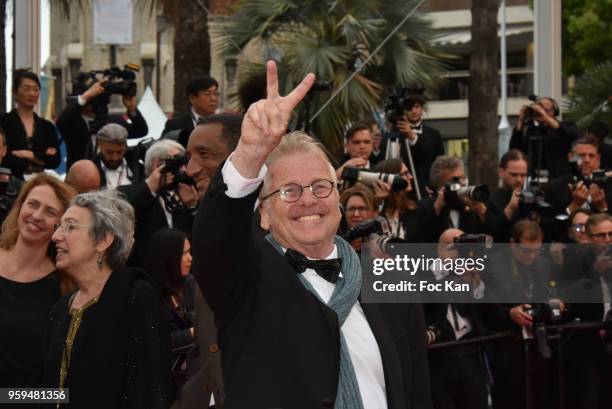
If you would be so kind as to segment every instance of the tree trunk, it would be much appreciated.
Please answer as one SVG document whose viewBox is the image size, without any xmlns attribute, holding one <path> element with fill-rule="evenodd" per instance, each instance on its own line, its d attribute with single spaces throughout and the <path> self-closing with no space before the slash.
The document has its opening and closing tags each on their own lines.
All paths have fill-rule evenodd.
<svg viewBox="0 0 612 409">
<path fill-rule="evenodd" d="M 498 151 L 498 97 L 499 93 L 498 56 L 497 15 L 499 0 L 472 0 L 471 14 L 472 18 L 471 33 L 470 74 L 469 82 L 468 101 L 469 114 L 468 119 L 469 154 L 468 166 L 470 183 L 483 183 L 488 185 L 490 189 L 497 189 L 497 183 Z"/>
<path fill-rule="evenodd" d="M 0 113 L 6 112 L 6 70 L 5 35 L 6 13 L 6 0 L 0 0 Z"/>
<path fill-rule="evenodd" d="M 197 75 L 209 74 L 211 62 L 210 47 L 210 40 L 208 32 L 207 17 L 206 11 L 202 8 L 199 0 L 183 0 L 178 12 L 178 19 L 175 27 L 174 50 L 174 93 L 173 104 L 175 113 L 186 112 L 188 108 L 188 103 L 186 95 L 186 88 L 189 81 Z M 209 0 L 201 0 L 204 5 L 209 8 Z"/>
</svg>

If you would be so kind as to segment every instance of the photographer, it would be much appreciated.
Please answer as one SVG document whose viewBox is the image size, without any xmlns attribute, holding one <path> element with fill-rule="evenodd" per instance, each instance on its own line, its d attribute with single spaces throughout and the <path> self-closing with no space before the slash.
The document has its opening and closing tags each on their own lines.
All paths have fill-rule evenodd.
<svg viewBox="0 0 612 409">
<path fill-rule="evenodd" d="M 372 156 L 373 146 L 373 137 L 370 125 L 364 122 L 357 122 L 346 132 L 345 139 L 345 149 L 346 153 L 343 158 L 343 163 L 336 171 L 336 176 L 339 181 L 342 177 L 343 170 L 347 167 L 370 169 L 374 164 Z"/>
<path fill-rule="evenodd" d="M 0 127 L 0 225 L 1 225 L 11 209 L 24 182 L 20 179 L 13 176 L 10 170 L 2 166 L 2 162 L 7 152 L 6 137 L 3 129 Z"/>
<path fill-rule="evenodd" d="M 67 169 L 77 160 L 90 158 L 94 156 L 97 145 L 94 135 L 97 130 L 107 123 L 118 123 L 127 129 L 129 139 L 143 137 L 148 134 L 148 128 L 145 120 L 137 108 L 136 95 L 122 95 L 122 101 L 126 111 L 126 118 L 120 115 L 99 115 L 96 111 L 101 108 L 106 110 L 110 95 L 106 88 L 108 81 L 101 80 L 89 85 L 85 83 L 79 84 L 82 88 L 74 90 L 79 94 L 74 102 L 63 110 L 58 119 L 56 124 L 66 143 L 67 157 Z M 106 105 L 101 107 L 96 105 Z"/>
<path fill-rule="evenodd" d="M 606 213 L 592 214 L 585 223 L 586 235 L 591 246 L 580 246 L 572 257 L 567 257 L 564 266 L 564 278 L 567 283 L 575 283 L 570 287 L 570 300 L 575 302 L 569 305 L 568 309 L 571 319 L 583 322 L 600 322 L 610 319 L 610 290 L 612 286 L 612 258 L 609 251 L 612 244 L 612 217 Z M 576 332 L 567 340 L 565 369 L 567 374 L 568 392 L 568 407 L 590 408 L 595 409 L 610 406 L 603 403 L 608 398 L 609 392 L 605 384 L 610 381 L 610 368 L 606 368 L 606 354 L 604 341 L 598 330 Z"/>
<path fill-rule="evenodd" d="M 497 243 L 507 243 L 510 239 L 510 230 L 513 224 L 519 221 L 520 215 L 520 205 L 521 193 L 525 184 L 528 172 L 528 164 L 526 156 L 519 150 L 514 149 L 507 152 L 502 156 L 498 170 L 499 177 L 502 183 L 501 188 L 492 194 L 487 203 L 487 211 L 491 220 L 495 221 L 494 232 L 494 241 Z"/>
<path fill-rule="evenodd" d="M 143 266 L 145 253 L 150 238 L 157 231 L 163 228 L 173 228 L 181 231 L 190 237 L 194 214 L 198 201 L 197 191 L 193 185 L 182 183 L 176 183 L 175 179 L 184 180 L 185 158 L 185 150 L 178 142 L 170 140 L 160 140 L 151 146 L 145 155 L 145 174 L 147 178 L 145 182 L 132 185 L 121 186 L 118 190 L 125 194 L 128 200 L 135 210 L 136 221 L 135 244 L 127 264 Z M 169 172 L 172 167 L 177 167 L 173 173 Z"/>
<path fill-rule="evenodd" d="M 523 105 L 519 111 L 518 118 L 511 137 L 509 149 L 519 149 L 529 157 L 529 168 L 533 175 L 539 169 L 548 170 L 550 178 L 554 178 L 569 174 L 570 168 L 567 159 L 573 141 L 578 138 L 579 134 L 574 124 L 556 119 L 560 112 L 558 105 L 551 97 L 539 97 L 530 105 Z"/>
<path fill-rule="evenodd" d="M 98 169 L 100 177 L 100 190 L 113 189 L 124 185 L 128 185 L 138 181 L 134 179 L 134 166 L 138 166 L 138 161 L 134 158 L 127 158 L 128 149 L 127 145 L 128 133 L 127 129 L 120 125 L 113 123 L 109 123 L 101 128 L 96 135 L 99 151 L 92 161 Z"/>
<path fill-rule="evenodd" d="M 340 203 L 344 211 L 345 222 L 350 231 L 355 232 L 354 228 L 360 225 L 364 226 L 362 223 L 372 220 L 377 216 L 378 212 L 377 201 L 373 191 L 369 188 L 361 183 L 357 183 L 352 187 L 343 191 L 340 197 Z M 360 252 L 362 244 L 367 238 L 367 234 L 365 237 L 361 236 L 349 242 L 356 252 Z"/>
<path fill-rule="evenodd" d="M 600 167 L 599 145 L 595 139 L 581 138 L 574 142 L 570 156 L 576 163 L 573 175 L 567 175 L 551 181 L 547 188 L 546 200 L 558 214 L 568 214 L 580 208 L 588 208 L 598 213 L 605 212 L 610 213 L 608 203 L 612 204 L 612 184 Z"/>
<path fill-rule="evenodd" d="M 392 129 L 391 133 L 386 134 L 383 140 L 381 149 L 383 156 L 386 152 L 390 138 L 398 134 L 402 136 L 400 146 L 400 156 L 405 164 L 410 164 L 404 140 L 408 141 L 412 154 L 418 184 L 422 197 L 426 197 L 426 188 L 430 183 L 430 170 L 433 163 L 436 158 L 445 154 L 442 136 L 439 131 L 423 123 L 423 116 L 426 100 L 423 94 L 424 90 L 404 90 L 409 96 L 398 101 L 402 115 L 387 114 Z"/>
<path fill-rule="evenodd" d="M 433 404 L 435 409 L 469 408 L 474 409 L 487 409 L 487 379 L 482 348 L 478 343 L 469 345 L 455 346 L 429 351 L 429 362 Z M 469 295 L 464 295 L 445 303 L 439 304 L 427 303 L 423 305 L 426 319 L 428 344 L 468 339 L 485 334 L 479 305 L 470 302 Z M 453 244 L 460 241 L 464 233 L 457 229 L 448 229 L 440 236 L 437 249 L 438 257 L 443 260 L 460 258 L 460 250 Z M 478 297 L 485 287 L 476 271 L 467 271 L 460 276 L 475 288 L 472 297 Z M 457 277 L 454 271 L 431 271 L 437 282 L 451 276 Z"/>
<path fill-rule="evenodd" d="M 539 346 L 532 340 L 536 328 L 542 328 L 543 321 L 552 322 L 566 307 L 557 299 L 556 284 L 552 278 L 550 262 L 540 256 L 544 233 L 538 224 L 531 220 L 523 220 L 512 226 L 510 247 L 489 256 L 486 269 L 481 276 L 486 286 L 485 298 L 490 305 L 485 316 L 485 323 L 488 329 L 501 332 L 512 331 L 523 336 L 503 339 L 492 344 L 492 370 L 495 386 L 492 392 L 494 408 L 522 408 L 526 406 L 526 383 L 525 353 L 529 359 L 529 371 L 532 382 L 537 382 L 538 387 L 534 388 L 530 397 L 533 407 L 552 407 L 552 386 L 550 361 L 544 358 Z"/>
<path fill-rule="evenodd" d="M 373 186 L 377 198 L 383 201 L 381 215 L 385 220 L 390 230 L 389 235 L 396 238 L 402 239 L 408 242 L 419 242 L 420 238 L 421 219 L 416 203 L 411 195 L 413 188 L 413 178 L 405 164 L 399 159 L 391 159 L 380 162 L 376 167 L 376 170 L 384 173 L 398 175 L 408 183 L 403 191 L 392 190 L 389 184 L 378 180 Z"/>
<path fill-rule="evenodd" d="M 434 197 L 421 200 L 418 205 L 422 216 L 421 221 L 421 240 L 425 242 L 434 243 L 438 241 L 438 237 L 448 228 L 457 228 L 469 234 L 484 233 L 490 233 L 495 222 L 487 222 L 487 208 L 483 201 L 487 199 L 488 188 L 481 186 L 467 186 L 467 178 L 465 174 L 463 162 L 459 158 L 450 156 L 441 156 L 434 161 L 431 168 L 430 177 L 431 185 L 435 190 Z M 475 200 L 474 193 L 475 191 L 480 200 Z M 481 192 L 484 188 L 485 192 Z"/>
</svg>

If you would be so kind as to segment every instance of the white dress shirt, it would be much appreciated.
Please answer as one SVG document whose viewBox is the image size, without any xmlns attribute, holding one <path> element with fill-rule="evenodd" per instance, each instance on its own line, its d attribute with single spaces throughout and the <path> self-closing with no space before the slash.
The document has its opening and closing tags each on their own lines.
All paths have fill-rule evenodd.
<svg viewBox="0 0 612 409">
<path fill-rule="evenodd" d="M 340 330 L 345 338 L 349 353 L 356 375 L 364 408 L 370 408 L 383 409 L 387 408 L 384 374 L 382 360 L 377 342 L 358 300 L 353 306 Z M 222 172 L 224 181 L 228 187 L 226 193 L 230 198 L 239 198 L 244 197 L 254 192 L 262 182 L 267 170 L 265 166 L 261 169 L 257 178 L 253 179 L 243 178 L 231 162 L 232 154 L 225 163 Z M 329 282 L 320 276 L 312 269 L 307 269 L 303 274 L 323 301 L 328 303 L 336 285 Z M 337 249 L 335 245 L 333 251 L 326 259 L 337 257 Z"/>
</svg>

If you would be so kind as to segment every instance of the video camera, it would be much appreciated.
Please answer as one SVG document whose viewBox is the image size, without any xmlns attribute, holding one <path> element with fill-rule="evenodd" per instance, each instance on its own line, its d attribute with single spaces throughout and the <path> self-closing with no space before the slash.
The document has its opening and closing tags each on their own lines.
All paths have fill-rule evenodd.
<svg viewBox="0 0 612 409">
<path fill-rule="evenodd" d="M 358 182 L 360 182 L 372 186 L 376 180 L 380 180 L 391 185 L 391 191 L 402 191 L 406 189 L 408 185 L 408 182 L 398 174 L 390 174 L 378 172 L 366 169 L 349 167 L 344 167 L 341 178 L 348 188 Z"/>
<path fill-rule="evenodd" d="M 462 209 L 465 205 L 463 200 L 468 199 L 472 201 L 485 202 L 489 199 L 490 191 L 486 185 L 476 185 L 464 186 L 461 182 L 459 177 L 454 177 L 451 181 L 445 184 L 444 189 L 444 200 L 450 208 L 458 210 Z"/>
<path fill-rule="evenodd" d="M 386 118 L 392 127 L 391 132 L 400 132 L 397 128 L 397 123 L 404 115 L 404 111 L 410 111 L 415 103 L 414 97 L 417 96 L 421 99 L 423 99 L 425 88 L 421 86 L 397 86 L 392 88 L 384 102 L 384 107 Z"/>
<path fill-rule="evenodd" d="M 137 64 L 129 63 L 122 69 L 118 67 L 112 67 L 102 70 L 94 70 L 86 72 L 80 72 L 73 84 L 73 94 L 70 98 L 74 98 L 88 89 L 95 83 L 103 79 L 107 79 L 103 86 L 106 91 L 88 102 L 92 107 L 96 119 L 90 123 L 90 130 L 94 133 L 105 124 L 108 114 L 108 108 L 112 94 L 134 97 L 137 92 L 136 78 L 135 73 L 139 71 L 141 67 Z"/>
</svg>

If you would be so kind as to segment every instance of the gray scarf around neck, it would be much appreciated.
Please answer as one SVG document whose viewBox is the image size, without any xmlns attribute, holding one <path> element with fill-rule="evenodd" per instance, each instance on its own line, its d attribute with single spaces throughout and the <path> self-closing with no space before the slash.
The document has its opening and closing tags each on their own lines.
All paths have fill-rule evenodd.
<svg viewBox="0 0 612 409">
<path fill-rule="evenodd" d="M 338 250 L 338 255 L 342 262 L 341 271 L 343 275 L 339 277 L 327 306 L 336 312 L 341 329 L 360 293 L 362 279 L 360 261 L 352 247 L 341 237 L 336 236 L 334 241 Z M 363 409 L 363 405 L 356 376 L 344 335 L 340 329 L 340 368 L 338 388 L 334 409 Z M 304 286 L 321 302 L 325 304 L 311 284 L 302 274 L 297 274 Z M 283 249 L 269 233 L 266 238 L 279 253 L 284 254 Z"/>
</svg>

